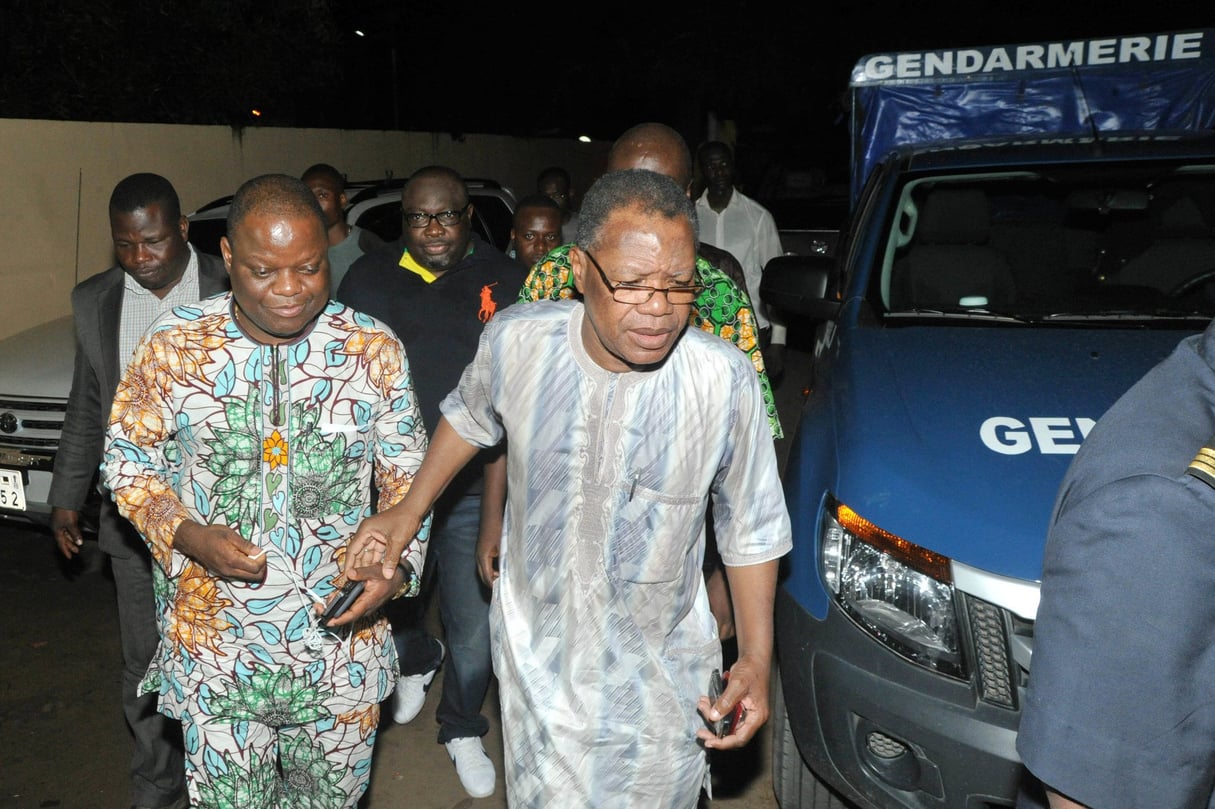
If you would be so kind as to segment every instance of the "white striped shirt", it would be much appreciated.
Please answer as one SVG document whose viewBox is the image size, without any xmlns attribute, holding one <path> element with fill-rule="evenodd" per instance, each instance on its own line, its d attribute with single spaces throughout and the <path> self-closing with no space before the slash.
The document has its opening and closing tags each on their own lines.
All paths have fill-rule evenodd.
<svg viewBox="0 0 1215 809">
<path fill-rule="evenodd" d="M 694 733 L 705 724 L 695 707 L 722 655 L 702 573 L 706 509 L 713 494 L 713 524 L 720 553 L 727 566 L 748 566 L 779 558 L 791 548 L 791 531 L 758 376 L 747 356 L 720 338 L 689 327 L 662 365 L 648 371 L 609 372 L 592 361 L 582 341 L 583 304 L 577 300 L 541 301 L 503 310 L 484 328 L 475 357 L 441 407 L 448 422 L 466 441 L 484 447 L 509 438 L 507 506 L 490 614 L 491 645 L 501 704 L 509 805 L 517 809 L 570 806 L 610 809 L 682 809 L 695 806 L 708 774 L 708 758 Z"/>
</svg>

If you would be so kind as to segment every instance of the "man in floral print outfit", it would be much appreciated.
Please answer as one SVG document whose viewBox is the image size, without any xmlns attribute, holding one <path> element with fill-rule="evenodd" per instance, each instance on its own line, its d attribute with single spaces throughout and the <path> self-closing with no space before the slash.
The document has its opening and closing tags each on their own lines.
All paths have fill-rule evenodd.
<svg viewBox="0 0 1215 809">
<path fill-rule="evenodd" d="M 221 809 L 353 807 L 367 788 L 380 703 L 391 693 L 399 670 L 387 620 L 376 609 L 391 596 L 415 592 L 428 544 L 414 543 L 394 578 L 367 582 L 359 610 L 374 610 L 347 631 L 327 631 L 316 623 L 319 606 L 340 586 L 345 541 L 369 512 L 372 474 L 384 509 L 404 497 L 427 446 L 403 347 L 381 322 L 330 300 L 324 217 L 307 185 L 286 175 L 267 175 L 245 182 L 233 200 L 221 249 L 233 292 L 176 310 L 152 324 L 117 389 L 102 471 L 122 514 L 133 522 L 153 553 L 161 642 L 142 688 L 159 693 L 159 710 L 183 722 L 189 795 L 194 806 Z"/>
</svg>

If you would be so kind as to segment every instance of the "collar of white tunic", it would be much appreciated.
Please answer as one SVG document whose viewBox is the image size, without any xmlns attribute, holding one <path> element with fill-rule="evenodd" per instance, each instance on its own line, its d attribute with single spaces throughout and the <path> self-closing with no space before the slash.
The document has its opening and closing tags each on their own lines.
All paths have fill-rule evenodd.
<svg viewBox="0 0 1215 809">
<path fill-rule="evenodd" d="M 587 350 L 582 338 L 582 328 L 586 312 L 583 302 L 575 300 L 573 310 L 568 320 L 567 337 L 572 355 L 581 369 L 595 381 L 607 381 L 614 377 L 620 381 L 627 380 L 640 382 L 647 378 L 649 374 L 659 373 L 665 365 L 648 371 L 631 371 L 617 372 L 607 370 L 594 361 Z M 680 342 L 687 335 L 683 335 L 672 350 L 672 354 L 679 349 Z"/>
</svg>

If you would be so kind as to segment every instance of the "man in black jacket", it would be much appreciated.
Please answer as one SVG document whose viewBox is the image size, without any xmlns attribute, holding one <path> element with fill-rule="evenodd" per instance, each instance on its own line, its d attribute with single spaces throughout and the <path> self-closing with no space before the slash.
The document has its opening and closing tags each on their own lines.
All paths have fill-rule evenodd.
<svg viewBox="0 0 1215 809">
<path fill-rule="evenodd" d="M 463 178 L 450 168 L 432 165 L 413 174 L 402 190 L 402 239 L 358 258 L 337 290 L 336 300 L 381 320 L 395 331 L 405 346 L 425 427 L 431 436 L 440 420 L 440 401 L 457 386 L 462 370 L 473 359 L 483 328 L 500 308 L 514 302 L 528 271 L 472 231 L 473 208 Z M 487 451 L 450 485 L 435 507 L 428 556 L 438 576 L 440 614 L 450 653 L 437 717 L 440 723 L 439 742 L 445 744 L 465 789 L 475 798 L 493 794 L 497 775 L 481 741 L 490 725 L 480 711 L 492 672 L 488 624 L 489 592 L 479 581 L 474 558 L 482 507 L 482 467 L 504 458 Z M 443 645 L 416 626 L 407 626 L 398 615 L 393 624 L 402 666 L 393 719 L 399 723 L 411 722 L 423 706 L 425 694 L 446 652 Z"/>
<path fill-rule="evenodd" d="M 80 517 L 101 460 L 106 427 L 118 381 L 141 335 L 158 315 L 177 305 L 194 302 L 227 289 L 227 275 L 221 259 L 195 251 L 187 241 L 189 221 L 181 213 L 178 195 L 168 180 L 156 174 L 138 173 L 119 181 L 112 193 L 108 210 L 117 265 L 78 284 L 71 293 L 76 339 L 74 374 L 48 499 L 52 506 L 51 529 L 58 548 L 69 560 L 79 552 L 83 541 Z M 130 523 L 119 515 L 110 497 L 103 495 L 98 520 L 98 548 L 109 555 L 116 588 L 123 659 L 122 702 L 135 741 L 131 768 L 133 805 L 136 809 L 187 806 L 180 726 L 157 711 L 157 696 L 136 694 L 159 643 L 149 551 Z"/>
</svg>

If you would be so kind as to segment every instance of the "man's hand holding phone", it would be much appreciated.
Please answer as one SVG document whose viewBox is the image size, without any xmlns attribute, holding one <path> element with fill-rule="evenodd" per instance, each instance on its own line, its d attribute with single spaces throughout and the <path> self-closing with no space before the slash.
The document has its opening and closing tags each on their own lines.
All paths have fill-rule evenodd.
<svg viewBox="0 0 1215 809">
<path fill-rule="evenodd" d="M 740 700 L 719 719 L 710 723 L 711 728 L 717 738 L 723 738 L 732 734 L 745 716 L 745 709 Z M 715 668 L 711 676 L 709 688 L 709 702 L 715 705 L 720 699 L 724 691 L 729 678 L 729 670 L 723 674 Z"/>
<path fill-rule="evenodd" d="M 356 581 L 351 580 L 332 598 L 319 618 L 319 623 L 322 628 L 329 629 L 331 621 L 343 615 L 362 593 L 365 587 L 365 582 L 361 580 Z"/>
<path fill-rule="evenodd" d="M 697 736 L 705 742 L 707 748 L 729 748 L 740 747 L 748 741 L 751 733 L 736 735 L 748 714 L 742 699 L 744 693 L 736 689 L 726 696 L 730 675 L 729 671 L 722 673 L 714 668 L 708 686 L 708 695 L 699 699 L 698 710 L 705 717 L 707 728 L 697 732 Z M 712 712 L 716 708 L 720 717 L 714 720 Z"/>
<path fill-rule="evenodd" d="M 377 564 L 369 567 L 355 569 L 348 572 L 360 578 L 350 578 L 345 585 L 329 599 L 319 617 L 318 622 L 321 629 L 336 632 L 345 629 L 365 615 L 377 609 L 398 591 L 404 581 L 404 570 L 398 566 L 392 578 L 387 580 L 380 578 L 380 566 Z"/>
</svg>

